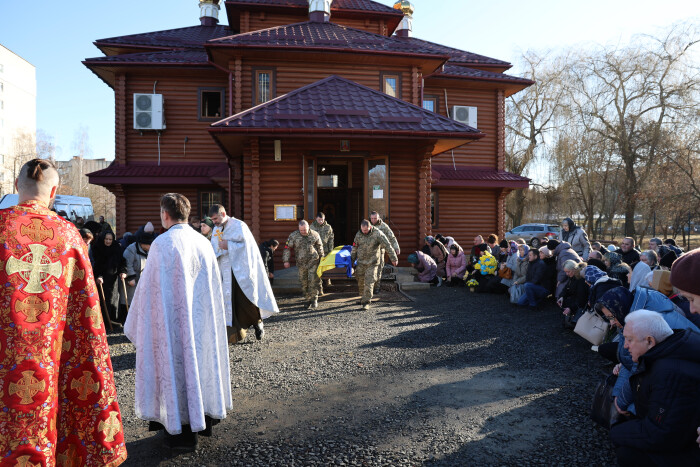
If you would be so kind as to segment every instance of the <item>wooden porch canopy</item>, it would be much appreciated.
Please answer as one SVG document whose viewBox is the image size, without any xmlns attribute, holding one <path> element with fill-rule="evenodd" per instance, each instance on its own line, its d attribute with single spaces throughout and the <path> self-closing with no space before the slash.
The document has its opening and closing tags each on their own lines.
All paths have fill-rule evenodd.
<svg viewBox="0 0 700 467">
<path fill-rule="evenodd" d="M 305 137 L 346 139 L 360 137 L 366 139 L 430 140 L 432 144 L 431 155 L 436 155 L 482 138 L 486 135 L 477 129 L 338 76 L 334 75 L 306 86 L 213 124 L 209 131 L 212 136 L 229 157 L 241 155 L 244 142 L 251 137 Z"/>
<path fill-rule="evenodd" d="M 218 184 L 216 180 L 228 178 L 228 165 L 224 163 L 199 163 L 195 164 L 177 163 L 164 163 L 160 166 L 154 163 L 132 163 L 124 166 L 114 162 L 107 168 L 87 174 L 91 184 L 104 186 L 109 185 L 210 185 Z"/>
<path fill-rule="evenodd" d="M 432 186 L 436 188 L 447 187 L 476 187 L 518 189 L 525 189 L 529 187 L 529 178 L 493 168 L 482 167 L 448 166 L 442 166 L 432 165 Z"/>
</svg>

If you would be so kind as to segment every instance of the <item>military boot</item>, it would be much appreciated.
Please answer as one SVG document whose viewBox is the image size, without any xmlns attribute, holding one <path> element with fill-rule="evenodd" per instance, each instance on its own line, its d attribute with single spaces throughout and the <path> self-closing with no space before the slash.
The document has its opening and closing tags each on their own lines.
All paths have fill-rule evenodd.
<svg viewBox="0 0 700 467">
<path fill-rule="evenodd" d="M 318 303 L 317 299 L 314 299 L 310 304 L 309 308 L 313 309 L 317 309 L 318 307 Z"/>
</svg>

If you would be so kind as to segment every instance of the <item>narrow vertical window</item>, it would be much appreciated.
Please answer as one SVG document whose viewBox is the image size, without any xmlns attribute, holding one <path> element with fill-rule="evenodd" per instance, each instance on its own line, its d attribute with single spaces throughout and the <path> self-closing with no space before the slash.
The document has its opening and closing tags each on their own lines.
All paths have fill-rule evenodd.
<svg viewBox="0 0 700 467">
<path fill-rule="evenodd" d="M 266 69 L 262 69 L 260 70 L 255 70 L 253 74 L 254 100 L 254 105 L 262 104 L 274 98 L 275 90 L 275 75 L 274 70 Z"/>
<path fill-rule="evenodd" d="M 388 95 L 393 97 L 400 98 L 401 93 L 400 84 L 400 78 L 398 74 L 381 73 L 381 88 L 384 93 Z"/>
<path fill-rule="evenodd" d="M 431 226 L 438 227 L 438 210 L 439 196 L 437 192 L 431 190 L 430 199 Z"/>
<path fill-rule="evenodd" d="M 439 109 L 438 104 L 438 98 L 435 96 L 429 96 L 425 95 L 423 101 L 423 108 L 432 112 L 438 113 Z"/>
</svg>

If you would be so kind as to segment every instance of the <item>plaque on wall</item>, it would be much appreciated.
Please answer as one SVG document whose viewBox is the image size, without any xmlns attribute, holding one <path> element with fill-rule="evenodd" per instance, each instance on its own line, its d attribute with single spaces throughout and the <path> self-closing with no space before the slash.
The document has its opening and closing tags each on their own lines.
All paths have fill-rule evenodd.
<svg viewBox="0 0 700 467">
<path fill-rule="evenodd" d="M 290 221 L 297 220 L 297 205 L 274 205 L 274 221 Z"/>
</svg>

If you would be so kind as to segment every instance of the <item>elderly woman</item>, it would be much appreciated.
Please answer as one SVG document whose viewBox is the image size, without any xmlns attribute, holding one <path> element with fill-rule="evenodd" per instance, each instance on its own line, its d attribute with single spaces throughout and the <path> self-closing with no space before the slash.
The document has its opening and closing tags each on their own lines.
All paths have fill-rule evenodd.
<svg viewBox="0 0 700 467">
<path fill-rule="evenodd" d="M 556 303 L 562 308 L 564 317 L 564 322 L 567 327 L 573 326 L 572 318 L 574 318 L 579 311 L 586 308 L 590 291 L 590 287 L 586 282 L 583 276 L 583 272 L 587 265 L 586 263 L 567 260 L 563 266 L 565 273 L 569 279 L 565 286 L 561 296 Z"/>
<path fill-rule="evenodd" d="M 499 265 L 499 270 L 509 269 L 511 274 L 504 273 L 501 275 L 510 275 L 510 278 L 502 278 L 501 283 L 507 287 L 509 287 L 513 284 L 513 280 L 512 276 L 517 266 L 518 252 L 518 244 L 514 241 L 509 241 L 509 247 L 505 250 L 507 253 L 507 257 L 505 261 Z"/>
<path fill-rule="evenodd" d="M 437 267 L 437 275 L 442 278 L 446 276 L 446 261 L 448 257 L 448 253 L 445 247 L 441 241 L 435 239 L 430 246 L 430 255 L 436 263 Z"/>
<path fill-rule="evenodd" d="M 118 322 L 117 316 L 117 312 L 119 305 L 119 291 L 118 280 L 126 278 L 126 264 L 122 254 L 122 249 L 116 241 L 113 232 L 109 231 L 100 235 L 93 247 L 94 266 L 93 268 L 94 274 L 98 288 L 102 288 L 101 304 L 107 311 L 111 321 Z"/>
<path fill-rule="evenodd" d="M 463 277 L 466 271 L 467 264 L 466 257 L 461 247 L 455 242 L 450 247 L 450 253 L 446 262 L 446 266 L 447 286 L 450 287 L 463 284 Z"/>
<path fill-rule="evenodd" d="M 645 282 L 647 276 L 651 273 L 651 269 L 647 264 L 642 261 L 640 261 L 628 275 L 629 285 L 630 291 L 634 291 L 638 286 L 647 286 L 648 282 Z"/>
<path fill-rule="evenodd" d="M 653 250 L 646 250 L 640 254 L 640 261 L 647 265 L 652 271 L 660 268 L 658 263 L 659 259 L 657 252 Z"/>
<path fill-rule="evenodd" d="M 574 221 L 570 218 L 565 218 L 562 224 L 561 241 L 569 243 L 571 247 L 584 261 L 588 259 L 589 253 L 591 249 L 591 245 L 587 235 L 583 228 L 576 225 Z"/>
<path fill-rule="evenodd" d="M 526 279 L 527 271 L 529 266 L 528 253 L 530 248 L 526 245 L 522 244 L 518 246 L 518 253 L 516 263 L 513 272 L 512 284 L 510 288 L 511 303 L 517 303 L 517 299 L 520 297 L 520 293 L 516 290 L 518 289 L 522 290 Z"/>
<path fill-rule="evenodd" d="M 619 287 L 623 286 L 620 280 L 612 278 L 595 266 L 590 266 L 590 265 L 585 268 L 583 273 L 586 282 L 590 288 L 588 304 L 592 308 L 604 294 L 604 293 L 613 288 Z"/>
<path fill-rule="evenodd" d="M 437 266 L 434 260 L 430 256 L 425 254 L 421 251 L 417 251 L 408 255 L 408 262 L 416 269 L 418 273 L 414 280 L 418 282 L 429 283 L 438 287 L 442 286 L 442 279 L 437 274 Z"/>
</svg>

